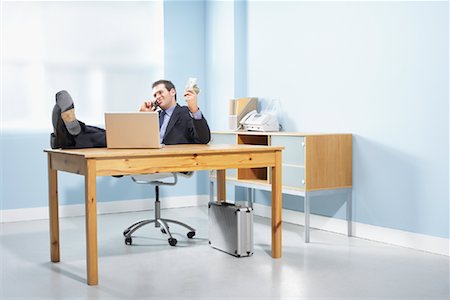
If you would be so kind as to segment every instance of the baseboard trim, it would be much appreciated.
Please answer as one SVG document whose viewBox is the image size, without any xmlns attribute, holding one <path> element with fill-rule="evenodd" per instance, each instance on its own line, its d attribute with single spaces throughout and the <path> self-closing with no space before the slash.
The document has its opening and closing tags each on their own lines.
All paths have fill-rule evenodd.
<svg viewBox="0 0 450 300">
<path fill-rule="evenodd" d="M 103 214 L 118 213 L 138 211 L 149 210 L 154 210 L 154 199 L 149 199 L 126 200 L 120 201 L 98 202 L 97 205 L 97 214 Z M 36 220 L 43 219 L 48 219 L 48 207 L 38 207 L 34 208 L 29 208 L 5 210 L 0 210 L 0 223 L 1 223 Z M 176 208 L 198 206 L 206 206 L 209 201 L 209 195 L 193 195 L 191 196 L 167 197 L 161 198 L 161 208 Z M 73 205 L 61 205 L 59 208 L 59 217 L 68 217 L 85 216 L 85 204 L 75 204 Z"/>
<path fill-rule="evenodd" d="M 352 225 L 353 237 L 355 237 L 399 246 L 433 253 L 448 256 L 450 256 L 450 239 L 436 237 L 399 230 L 387 228 L 355 222 Z M 313 228 L 332 232 L 347 235 L 347 221 L 335 218 L 321 216 L 310 214 L 310 227 Z M 292 210 L 282 209 L 282 221 L 304 226 L 304 213 Z M 271 206 L 254 203 L 254 215 L 271 218 Z M 311 242 L 314 242 L 314 237 L 312 233 Z"/>
<path fill-rule="evenodd" d="M 362 223 L 353 222 L 352 227 L 354 237 L 405 247 L 447 256 L 450 256 L 450 239 L 436 237 L 393 229 L 370 225 Z M 154 199 L 139 199 L 133 200 L 102 202 L 97 202 L 97 210 L 98 214 L 105 214 L 149 210 L 153 210 L 154 204 Z M 48 207 L 31 208 L 4 210 L 0 210 L 0 223 L 48 219 Z M 209 201 L 209 195 L 193 195 L 191 196 L 169 197 L 161 198 L 161 208 L 176 208 L 198 206 L 206 206 Z M 347 235 L 347 222 L 344 220 L 316 215 L 310 215 L 310 224 L 311 228 Z M 64 205 L 60 206 L 59 213 L 59 217 L 72 217 L 85 215 L 85 208 L 84 204 L 77 204 L 75 205 Z M 304 213 L 291 210 L 283 209 L 282 214 L 283 221 L 304 226 Z M 271 218 L 271 206 L 254 203 L 254 215 Z M 314 235 L 310 238 L 314 243 Z"/>
</svg>

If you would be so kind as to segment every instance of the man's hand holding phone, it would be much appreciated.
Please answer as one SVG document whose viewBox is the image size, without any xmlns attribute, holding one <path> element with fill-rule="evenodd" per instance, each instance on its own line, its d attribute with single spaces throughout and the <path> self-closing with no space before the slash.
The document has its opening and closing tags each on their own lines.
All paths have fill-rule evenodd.
<svg viewBox="0 0 450 300">
<path fill-rule="evenodd" d="M 154 101 L 145 101 L 141 106 L 139 109 L 140 112 L 152 112 L 157 110 L 158 106 L 155 99 Z"/>
<path fill-rule="evenodd" d="M 187 105 L 191 113 L 194 113 L 198 111 L 199 110 L 198 105 L 198 97 L 194 90 L 185 90 L 184 95 Z"/>
</svg>

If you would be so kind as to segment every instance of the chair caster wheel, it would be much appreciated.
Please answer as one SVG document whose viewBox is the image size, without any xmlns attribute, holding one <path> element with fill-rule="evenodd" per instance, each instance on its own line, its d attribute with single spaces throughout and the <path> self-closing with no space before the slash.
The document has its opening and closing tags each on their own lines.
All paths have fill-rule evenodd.
<svg viewBox="0 0 450 300">
<path fill-rule="evenodd" d="M 168 241 L 171 246 L 175 246 L 177 244 L 177 240 L 174 238 L 169 238 Z"/>
<path fill-rule="evenodd" d="M 132 238 L 130 237 L 126 237 L 125 240 L 125 244 L 128 245 L 132 245 Z"/>
<path fill-rule="evenodd" d="M 191 231 L 187 233 L 187 237 L 191 239 L 192 238 L 195 236 L 195 231 Z"/>
<path fill-rule="evenodd" d="M 124 229 L 123 235 L 126 236 L 130 231 L 130 229 L 126 229 L 125 231 Z"/>
</svg>

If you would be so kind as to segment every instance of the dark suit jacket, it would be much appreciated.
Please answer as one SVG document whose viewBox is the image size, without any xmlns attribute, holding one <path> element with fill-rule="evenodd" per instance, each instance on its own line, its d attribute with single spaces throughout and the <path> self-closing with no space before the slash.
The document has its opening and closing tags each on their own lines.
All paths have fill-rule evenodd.
<svg viewBox="0 0 450 300">
<path fill-rule="evenodd" d="M 166 145 L 181 144 L 207 144 L 211 138 L 210 130 L 205 118 L 197 120 L 192 117 L 187 106 L 181 106 L 177 104 L 168 123 L 162 143 Z"/>
</svg>

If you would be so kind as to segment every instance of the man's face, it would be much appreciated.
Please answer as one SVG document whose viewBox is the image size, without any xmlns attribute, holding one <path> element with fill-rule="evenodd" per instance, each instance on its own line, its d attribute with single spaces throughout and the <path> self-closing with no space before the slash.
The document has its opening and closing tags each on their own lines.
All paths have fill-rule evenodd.
<svg viewBox="0 0 450 300">
<path fill-rule="evenodd" d="M 153 91 L 154 101 L 164 110 L 165 110 L 171 107 L 176 104 L 175 96 L 176 92 L 175 89 L 167 90 L 164 84 L 160 84 L 156 86 L 155 86 L 152 91 Z"/>
</svg>

